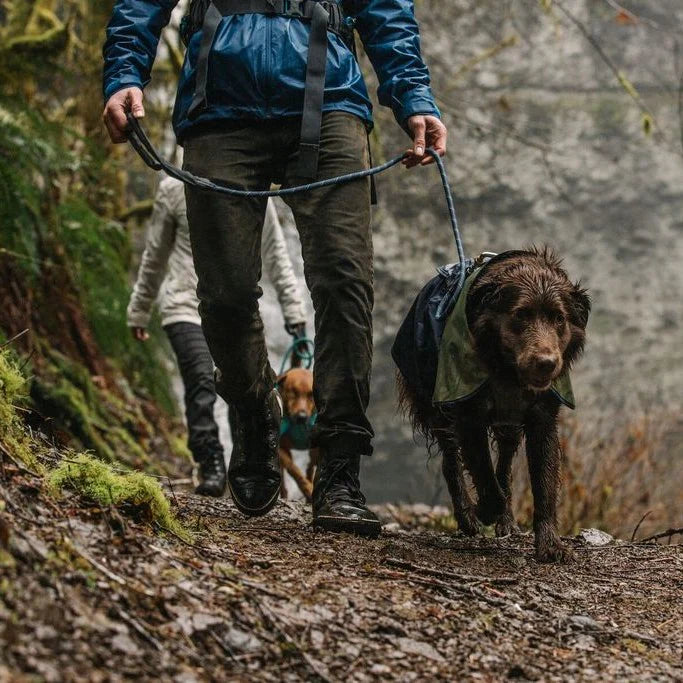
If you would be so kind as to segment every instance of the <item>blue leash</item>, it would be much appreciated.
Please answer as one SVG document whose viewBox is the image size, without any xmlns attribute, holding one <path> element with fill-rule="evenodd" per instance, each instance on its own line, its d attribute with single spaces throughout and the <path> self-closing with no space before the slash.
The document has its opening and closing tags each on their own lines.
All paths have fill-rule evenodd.
<svg viewBox="0 0 683 683">
<path fill-rule="evenodd" d="M 298 186 L 276 190 L 246 190 L 215 183 L 209 179 L 197 176 L 188 171 L 178 168 L 161 157 L 153 146 L 137 118 L 128 111 L 127 115 L 128 125 L 127 133 L 129 141 L 146 165 L 157 171 L 164 171 L 167 175 L 199 189 L 217 192 L 228 195 L 255 198 L 280 197 L 345 183 L 379 174 L 399 164 L 407 155 L 402 154 L 378 166 L 343 175 Z M 464 284 L 466 273 L 466 266 L 463 246 L 456 215 L 452 193 L 443 160 L 433 148 L 427 148 L 426 152 L 433 157 L 439 170 L 446 200 L 452 230 L 457 250 L 460 267 L 456 295 L 460 292 Z M 443 317 L 451 297 L 447 297 L 437 308 L 437 317 Z"/>
<path fill-rule="evenodd" d="M 303 362 L 305 369 L 309 369 L 313 366 L 314 356 L 313 352 L 314 344 L 313 340 L 307 337 L 301 337 L 294 340 L 285 353 L 283 358 L 278 376 L 283 375 L 287 362 L 290 357 L 290 354 L 294 353 Z"/>
</svg>

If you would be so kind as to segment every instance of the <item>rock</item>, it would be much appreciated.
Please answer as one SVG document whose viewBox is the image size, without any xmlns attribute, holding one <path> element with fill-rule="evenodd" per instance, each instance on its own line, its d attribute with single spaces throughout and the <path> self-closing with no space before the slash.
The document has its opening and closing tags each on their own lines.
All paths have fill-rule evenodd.
<svg viewBox="0 0 683 683">
<path fill-rule="evenodd" d="M 175 606 L 169 610 L 177 615 L 175 623 L 186 635 L 190 636 L 196 632 L 205 630 L 212 626 L 223 623 L 223 618 L 211 614 L 199 612 L 193 612 L 183 607 Z"/>
<path fill-rule="evenodd" d="M 614 538 L 610 534 L 595 528 L 586 528 L 581 530 L 577 537 L 578 539 L 591 546 L 604 546 L 614 542 Z"/>
<path fill-rule="evenodd" d="M 234 627 L 230 627 L 230 628 L 224 637 L 226 642 L 231 649 L 241 652 L 249 652 L 258 650 L 263 646 L 260 640 L 252 634 Z"/>
<path fill-rule="evenodd" d="M 143 654 L 137 644 L 133 641 L 129 635 L 120 633 L 112 638 L 111 643 L 111 647 L 113 651 L 119 652 L 128 656 L 137 656 Z"/>
<path fill-rule="evenodd" d="M 389 675 L 392 671 L 390 667 L 386 665 L 382 664 L 374 664 L 370 669 L 370 673 L 377 675 Z"/>
<path fill-rule="evenodd" d="M 434 661 L 441 662 L 445 661 L 444 657 L 431 645 L 425 642 L 419 641 L 412 638 L 403 637 L 396 640 L 397 647 L 404 653 L 408 655 L 419 655 Z"/>
<path fill-rule="evenodd" d="M 571 615 L 567 617 L 567 622 L 572 625 L 580 629 L 598 629 L 600 626 L 598 622 L 592 618 L 585 615 Z"/>
</svg>

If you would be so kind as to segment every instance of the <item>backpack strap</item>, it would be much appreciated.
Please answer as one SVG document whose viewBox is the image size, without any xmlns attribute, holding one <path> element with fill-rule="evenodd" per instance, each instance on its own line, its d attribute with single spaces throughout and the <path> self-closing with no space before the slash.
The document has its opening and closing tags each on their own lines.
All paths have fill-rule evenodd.
<svg viewBox="0 0 683 683">
<path fill-rule="evenodd" d="M 312 12 L 311 27 L 308 50 L 305 90 L 297 167 L 297 175 L 303 179 L 312 181 L 317 179 L 318 163 L 324 94 L 328 39 L 327 38 L 327 27 L 329 15 L 325 8 L 319 3 L 314 3 Z"/>
</svg>

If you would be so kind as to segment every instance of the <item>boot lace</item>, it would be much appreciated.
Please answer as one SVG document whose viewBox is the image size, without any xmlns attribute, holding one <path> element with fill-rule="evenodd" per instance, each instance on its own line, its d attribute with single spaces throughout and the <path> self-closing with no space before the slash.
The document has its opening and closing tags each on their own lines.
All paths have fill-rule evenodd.
<svg viewBox="0 0 683 683">
<path fill-rule="evenodd" d="M 340 459 L 331 462 L 325 467 L 327 482 L 322 492 L 323 496 L 331 503 L 341 502 L 364 506 L 366 502 L 366 498 L 361 491 L 359 477 L 356 469 L 350 461 L 345 459 Z"/>
<path fill-rule="evenodd" d="M 225 468 L 224 461 L 222 455 L 214 454 L 212 456 L 207 458 L 201 463 L 200 469 L 204 478 L 217 478 L 223 475 Z"/>
</svg>

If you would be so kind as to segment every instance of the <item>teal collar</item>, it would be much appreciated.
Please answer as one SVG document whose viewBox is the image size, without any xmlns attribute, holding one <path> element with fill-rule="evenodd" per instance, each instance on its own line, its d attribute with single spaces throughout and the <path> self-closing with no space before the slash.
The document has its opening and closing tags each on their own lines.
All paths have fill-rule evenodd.
<svg viewBox="0 0 683 683">
<path fill-rule="evenodd" d="M 291 443 L 292 447 L 296 450 L 308 450 L 310 447 L 311 433 L 317 419 L 317 414 L 315 411 L 308 419 L 306 423 L 296 423 L 292 422 L 289 416 L 283 416 L 280 425 L 280 437 L 287 436 Z"/>
</svg>

